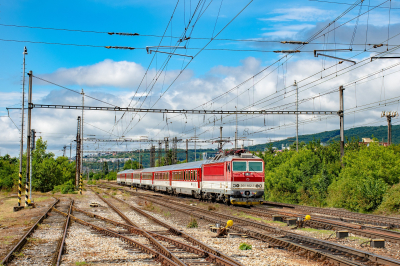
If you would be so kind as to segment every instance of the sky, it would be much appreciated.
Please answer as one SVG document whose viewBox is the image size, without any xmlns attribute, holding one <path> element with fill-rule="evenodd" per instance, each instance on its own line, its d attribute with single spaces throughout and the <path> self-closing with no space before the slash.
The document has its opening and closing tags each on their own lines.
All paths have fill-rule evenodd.
<svg viewBox="0 0 400 266">
<path fill-rule="evenodd" d="M 381 117 L 381 111 L 398 111 L 400 93 L 397 88 L 400 65 L 400 60 L 395 58 L 371 60 L 372 56 L 395 57 L 400 54 L 400 1 L 370 0 L 349 2 L 343 1 L 317 1 L 203 0 L 155 1 L 123 0 L 119 1 L 97 0 L 58 2 L 44 0 L 39 2 L 21 1 L 0 1 L 0 155 L 8 154 L 18 157 L 21 123 L 21 110 L 5 108 L 20 108 L 22 99 L 22 80 L 23 48 L 27 47 L 26 72 L 33 71 L 33 104 L 82 105 L 81 89 L 85 94 L 84 105 L 91 106 L 181 109 L 229 110 L 296 110 L 295 80 L 298 88 L 299 110 L 339 111 L 339 86 L 344 86 L 345 128 L 386 125 L 386 119 Z M 102 139 L 139 138 L 143 136 L 155 140 L 167 137 L 213 139 L 219 137 L 219 128 L 223 126 L 223 136 L 231 140 L 224 148 L 232 148 L 236 125 L 236 116 L 128 113 L 100 111 L 84 111 L 84 137 Z M 77 118 L 83 112 L 74 110 L 36 109 L 32 109 L 32 127 L 47 141 L 49 150 L 60 156 L 64 145 L 73 145 L 76 133 Z M 295 115 L 238 115 L 238 135 L 245 145 L 263 143 L 295 136 Z M 339 129 L 339 116 L 299 115 L 299 135 Z M 89 141 L 84 144 L 84 150 L 129 150 L 149 148 L 151 144 L 125 143 L 98 143 Z M 197 148 L 211 147 L 215 148 L 216 144 L 197 144 Z M 304 45 L 281 43 L 286 41 L 308 42 Z M 107 49 L 106 46 L 135 48 L 131 49 Z M 28 77 L 25 73 L 25 90 L 27 91 Z M 297 53 L 275 53 L 289 50 Z M 114 33 L 128 33 L 132 35 L 119 35 Z"/>
</svg>

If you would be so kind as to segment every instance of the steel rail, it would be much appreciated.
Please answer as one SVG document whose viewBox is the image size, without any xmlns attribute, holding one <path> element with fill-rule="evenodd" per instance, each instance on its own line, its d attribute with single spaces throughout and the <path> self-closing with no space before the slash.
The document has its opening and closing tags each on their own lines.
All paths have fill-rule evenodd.
<svg viewBox="0 0 400 266">
<path fill-rule="evenodd" d="M 139 249 L 145 253 L 146 253 L 155 257 L 157 261 L 158 261 L 164 265 L 173 266 L 177 266 L 178 264 L 168 258 L 159 252 L 136 241 L 132 239 L 122 235 L 118 232 L 111 229 L 101 227 L 88 222 L 82 220 L 72 215 L 70 215 L 71 219 L 72 220 L 82 225 L 90 227 L 95 230 L 106 235 L 114 237 L 119 238 L 124 242 Z M 61 211 L 55 208 L 54 209 L 55 211 L 65 216 L 68 216 L 68 214 Z"/>
<path fill-rule="evenodd" d="M 143 231 L 143 234 L 156 249 L 159 252 L 176 263 L 176 264 L 181 266 L 185 266 L 187 265 L 173 254 L 157 240 L 145 231 Z M 138 226 L 134 223 L 115 206 L 100 195 L 96 193 L 92 190 L 93 193 L 97 196 L 104 202 L 112 209 L 128 224 L 135 227 L 139 228 L 139 226 Z"/>
<path fill-rule="evenodd" d="M 14 255 L 14 253 L 19 251 L 25 244 L 27 241 L 27 237 L 33 233 L 37 227 L 39 223 L 41 223 L 46 217 L 47 219 L 48 214 L 52 209 L 59 201 L 59 199 L 56 199 L 56 200 L 36 222 L 21 238 L 18 242 L 7 254 L 0 263 L 0 265 L 6 265 L 13 259 Z"/>
<path fill-rule="evenodd" d="M 212 248 L 182 231 L 175 228 L 161 221 L 155 217 L 132 205 L 108 194 L 111 197 L 127 205 L 128 207 L 144 216 L 149 219 L 162 226 L 166 228 L 172 233 L 178 236 L 182 237 L 187 241 L 193 244 L 198 246 L 203 250 L 214 255 L 230 262 L 236 265 L 244 266 L 241 263 L 218 251 Z"/>
<path fill-rule="evenodd" d="M 152 201 L 158 204 L 166 206 L 170 208 L 178 208 L 176 205 L 182 206 L 189 209 L 188 214 L 195 215 L 194 212 L 199 212 L 202 219 L 209 219 L 216 222 L 220 221 L 213 216 L 216 216 L 221 217 L 226 219 L 230 219 L 239 223 L 242 224 L 266 230 L 275 234 L 281 234 L 284 238 L 278 238 L 282 241 L 285 238 L 300 243 L 307 243 L 314 246 L 328 250 L 334 250 L 337 252 L 344 254 L 348 254 L 351 256 L 355 256 L 361 259 L 367 259 L 371 262 L 394 266 L 396 265 L 400 265 L 400 261 L 390 258 L 359 250 L 334 243 L 309 237 L 286 231 L 277 229 L 274 227 L 257 222 L 244 219 L 233 216 L 227 215 L 213 211 L 208 211 L 212 215 L 212 216 L 205 216 L 203 213 L 207 211 L 197 207 L 189 206 L 175 202 L 172 204 L 168 204 L 152 197 L 147 197 L 146 200 Z M 232 228 L 247 234 L 253 237 L 269 238 L 271 242 L 272 237 L 249 229 L 233 226 Z M 144 198 L 141 195 L 137 197 Z M 330 259 L 337 259 L 333 257 Z"/>
<path fill-rule="evenodd" d="M 400 228 L 400 218 L 392 217 L 387 217 L 376 215 L 356 213 L 345 210 L 330 209 L 307 206 L 303 206 L 299 205 L 283 203 L 265 201 L 264 204 L 275 206 L 290 208 L 300 210 L 328 215 L 341 217 L 342 218 L 344 217 L 356 220 L 359 224 L 361 221 L 376 225 L 383 226 L 387 226 L 396 228 Z"/>
<path fill-rule="evenodd" d="M 64 226 L 64 230 L 62 238 L 61 238 L 57 247 L 58 252 L 54 254 L 58 255 L 55 258 L 55 263 L 53 263 L 54 265 L 59 266 L 61 263 L 61 258 L 63 254 L 64 251 L 65 241 L 70 223 L 70 218 L 72 211 L 74 200 L 72 200 L 68 211 L 68 215 L 65 222 Z"/>
<path fill-rule="evenodd" d="M 306 254 L 312 253 L 314 257 L 324 257 L 333 263 L 337 263 L 345 265 L 363 265 L 361 264 L 354 264 L 350 261 L 341 259 L 340 263 L 337 257 L 326 253 L 320 250 L 321 247 L 329 251 L 333 250 L 336 252 L 361 259 L 366 259 L 370 262 L 393 266 L 396 265 L 400 265 L 400 261 L 371 253 L 358 250 L 326 241 L 304 236 L 275 228 L 258 222 L 250 221 L 240 218 L 219 213 L 214 211 L 210 212 L 199 208 L 178 203 L 174 201 L 172 205 L 153 197 L 149 194 L 137 192 L 133 192 L 123 189 L 129 193 L 136 196 L 153 202 L 160 205 L 164 206 L 213 222 L 220 222 L 216 217 L 233 220 L 240 223 L 243 223 L 247 226 L 251 226 L 265 230 L 266 230 L 275 234 L 283 234 L 283 237 L 275 237 L 249 229 L 238 226 L 234 226 L 231 228 L 244 233 L 261 240 L 279 244 L 279 246 L 287 247 L 291 247 L 297 250 L 299 249 L 303 250 Z M 314 249 L 304 250 L 302 245 L 297 246 L 292 242 L 305 243 L 318 248 L 318 250 Z M 207 213 L 212 213 L 213 216 L 204 215 L 205 211 Z M 146 198 L 137 194 L 143 194 L 147 196 Z M 179 205 L 185 207 L 183 208 L 178 207 Z"/>
<path fill-rule="evenodd" d="M 329 218 L 322 218 L 319 216 L 312 216 L 311 220 L 307 221 L 305 225 L 313 228 L 331 230 L 347 230 L 351 233 L 362 236 L 370 238 L 382 238 L 387 241 L 400 244 L 400 233 L 379 228 L 362 225 L 358 225 L 342 221 L 332 220 Z M 280 215 L 284 218 L 293 217 L 300 217 L 306 215 L 302 213 L 291 213 L 282 211 L 266 209 L 249 210 L 245 209 L 240 209 L 240 211 L 251 214 L 267 217 L 271 217 L 274 215 Z"/>
<path fill-rule="evenodd" d="M 151 235 L 157 239 L 167 242 L 171 244 L 188 252 L 190 252 L 203 257 L 207 260 L 217 264 L 218 265 L 234 266 L 239 265 L 231 262 L 230 262 L 212 254 L 206 251 L 184 243 L 180 241 L 152 232 L 146 231 Z M 93 213 L 82 210 L 76 207 L 72 207 L 75 211 L 83 213 L 89 217 L 98 219 L 126 229 L 131 233 L 140 234 L 142 235 L 144 230 L 139 228 L 112 220 L 98 215 Z"/>
</svg>

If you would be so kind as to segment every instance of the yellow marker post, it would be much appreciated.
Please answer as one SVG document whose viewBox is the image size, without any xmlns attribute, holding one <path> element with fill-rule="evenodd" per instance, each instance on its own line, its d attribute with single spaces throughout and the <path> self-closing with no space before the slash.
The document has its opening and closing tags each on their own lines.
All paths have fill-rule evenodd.
<svg viewBox="0 0 400 266">
<path fill-rule="evenodd" d="M 82 185 L 83 187 L 82 178 L 82 174 L 80 174 L 79 187 L 79 194 L 82 195 Z"/>
<path fill-rule="evenodd" d="M 306 215 L 305 218 L 306 221 L 311 220 L 311 216 L 310 215 Z"/>
</svg>

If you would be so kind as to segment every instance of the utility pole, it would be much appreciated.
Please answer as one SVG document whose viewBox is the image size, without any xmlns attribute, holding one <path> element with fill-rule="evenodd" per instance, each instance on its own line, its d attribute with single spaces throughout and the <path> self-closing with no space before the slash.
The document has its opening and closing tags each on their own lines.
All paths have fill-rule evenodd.
<svg viewBox="0 0 400 266">
<path fill-rule="evenodd" d="M 398 112 L 394 111 L 390 112 L 387 112 L 383 111 L 381 115 L 381 117 L 385 117 L 387 118 L 388 126 L 388 136 L 387 138 L 388 146 L 392 144 L 392 134 L 391 125 L 392 127 L 391 121 L 392 117 L 396 117 L 398 116 Z"/>
<path fill-rule="evenodd" d="M 30 159 L 31 155 L 30 153 L 31 133 L 31 121 L 32 101 L 32 71 L 30 71 L 28 75 L 29 75 L 29 79 L 28 98 L 28 119 L 27 124 L 28 122 L 27 129 L 27 162 L 26 169 L 25 190 L 25 207 L 29 207 L 28 198 L 29 183 L 30 171 Z"/>
<path fill-rule="evenodd" d="M 70 143 L 70 158 L 69 158 L 71 161 L 72 157 L 72 143 Z"/>
<path fill-rule="evenodd" d="M 75 186 L 77 187 L 79 186 L 80 172 L 81 167 L 80 166 L 80 161 L 81 163 L 80 156 L 80 146 L 81 148 L 80 142 L 81 138 L 80 134 L 81 130 L 80 128 L 81 124 L 81 118 L 82 117 L 78 116 L 77 121 L 77 127 L 76 146 L 76 175 Z"/>
<path fill-rule="evenodd" d="M 237 106 L 235 106 L 236 110 L 236 123 L 235 138 L 235 149 L 237 149 L 237 143 L 238 129 L 238 121 L 237 110 Z"/>
<path fill-rule="evenodd" d="M 340 117 L 340 155 L 341 159 L 343 158 L 344 154 L 344 102 L 343 93 L 344 89 L 343 86 L 341 86 L 339 87 L 340 99 L 340 108 L 338 113 Z"/>
<path fill-rule="evenodd" d="M 166 137 L 164 138 L 165 144 L 165 163 L 166 167 L 168 165 L 170 165 L 169 162 L 168 158 L 169 154 L 169 144 L 168 137 Z"/>
<path fill-rule="evenodd" d="M 197 161 L 197 145 L 196 147 L 197 142 L 196 131 L 196 127 L 195 129 L 195 136 L 194 134 L 195 140 L 195 146 L 194 144 L 195 148 L 195 161 Z"/>
<path fill-rule="evenodd" d="M 162 143 L 160 142 L 157 144 L 159 145 L 158 150 L 158 165 L 160 168 L 161 164 L 161 159 L 162 155 L 161 157 L 162 149 Z"/>
<path fill-rule="evenodd" d="M 14 208 L 14 211 L 20 209 L 21 205 L 21 201 L 22 183 L 22 169 L 23 149 L 23 142 L 24 122 L 24 96 L 25 76 L 25 55 L 29 53 L 27 53 L 27 49 L 28 48 L 24 47 L 23 58 L 23 67 L 22 88 L 22 94 L 21 121 L 21 131 L 20 148 L 19 169 L 19 174 L 18 195 L 18 204 L 17 208 Z"/>
<path fill-rule="evenodd" d="M 84 124 L 84 108 L 82 108 L 82 112 L 81 127 L 81 133 L 80 138 L 81 136 L 80 145 L 80 153 L 81 151 L 80 158 L 80 172 L 83 173 L 83 142 Z M 82 106 L 84 106 L 84 94 L 83 87 L 81 92 L 82 98 Z"/>
<path fill-rule="evenodd" d="M 153 145 L 151 145 L 150 154 L 150 167 L 155 167 L 155 146 Z"/>
<path fill-rule="evenodd" d="M 65 144 L 63 147 L 63 157 L 65 157 L 66 151 L 67 146 Z"/>
<path fill-rule="evenodd" d="M 222 145 L 223 147 L 222 140 L 223 142 L 222 137 L 222 131 L 223 127 L 220 127 L 220 137 L 219 150 L 222 150 Z"/>
<path fill-rule="evenodd" d="M 296 82 L 296 81 L 295 79 L 294 83 L 296 87 L 296 150 L 298 153 L 298 148 L 299 144 L 298 139 L 298 123 L 299 119 L 298 108 L 298 86 Z"/>
<path fill-rule="evenodd" d="M 188 153 L 188 139 L 186 139 L 186 162 L 189 162 Z"/>
<path fill-rule="evenodd" d="M 33 173 L 32 168 L 32 158 L 33 156 L 31 154 L 30 158 L 30 169 L 29 186 L 29 198 L 30 202 L 28 203 L 32 204 L 34 202 L 32 196 L 32 177 Z M 32 129 L 31 132 L 32 139 L 31 142 L 31 153 L 35 148 L 35 135 L 36 133 L 34 129 Z"/>
</svg>

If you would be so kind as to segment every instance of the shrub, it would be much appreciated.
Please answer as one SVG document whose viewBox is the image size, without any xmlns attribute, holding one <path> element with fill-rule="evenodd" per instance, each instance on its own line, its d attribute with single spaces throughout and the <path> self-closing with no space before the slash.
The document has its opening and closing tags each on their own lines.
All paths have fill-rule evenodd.
<svg viewBox="0 0 400 266">
<path fill-rule="evenodd" d="M 187 228 L 198 228 L 198 224 L 196 219 L 193 217 L 191 217 L 191 219 L 187 226 Z"/>
<path fill-rule="evenodd" d="M 391 187 L 384 196 L 382 202 L 377 211 L 380 213 L 393 213 L 399 214 L 400 212 L 400 183 Z"/>
<path fill-rule="evenodd" d="M 239 247 L 240 250 L 252 250 L 252 245 L 245 243 L 241 243 Z"/>
<path fill-rule="evenodd" d="M 53 193 L 60 192 L 63 194 L 72 194 L 76 193 L 75 190 L 75 186 L 73 182 L 73 180 L 70 180 L 61 185 L 55 186 L 53 190 Z"/>
</svg>

